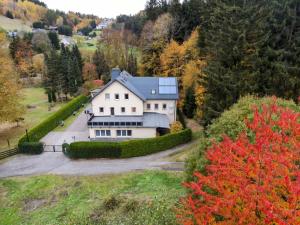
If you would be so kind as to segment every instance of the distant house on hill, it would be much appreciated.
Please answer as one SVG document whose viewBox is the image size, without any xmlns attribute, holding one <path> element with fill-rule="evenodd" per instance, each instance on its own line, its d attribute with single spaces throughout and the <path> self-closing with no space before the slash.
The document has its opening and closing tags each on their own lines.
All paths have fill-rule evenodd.
<svg viewBox="0 0 300 225">
<path fill-rule="evenodd" d="M 66 46 L 72 46 L 76 44 L 74 40 L 70 37 L 66 36 L 65 36 L 61 39 L 60 43 L 65 45 Z"/>
<path fill-rule="evenodd" d="M 108 28 L 108 27 L 112 22 L 113 21 L 109 19 L 105 19 L 99 23 L 96 28 L 98 30 L 102 30 Z"/>
<path fill-rule="evenodd" d="M 170 129 L 170 125 L 176 120 L 176 111 L 177 101 L 179 97 L 178 92 L 178 83 L 176 77 L 135 77 L 125 71 L 122 72 L 117 68 L 112 70 L 111 76 L 112 78 L 110 82 L 101 88 L 92 91 L 92 109 L 88 111 L 91 116 L 87 124 L 89 129 L 90 139 L 95 141 L 104 139 L 109 140 L 121 140 L 130 139 L 149 138 L 156 137 L 158 133 L 164 134 Z"/>
</svg>

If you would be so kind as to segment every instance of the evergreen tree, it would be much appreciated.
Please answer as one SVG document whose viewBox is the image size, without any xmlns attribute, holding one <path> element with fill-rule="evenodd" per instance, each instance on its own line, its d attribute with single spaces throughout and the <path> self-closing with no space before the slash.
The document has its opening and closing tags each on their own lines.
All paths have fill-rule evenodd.
<svg viewBox="0 0 300 225">
<path fill-rule="evenodd" d="M 50 32 L 49 31 L 48 36 L 51 42 L 53 48 L 57 50 L 61 49 L 60 48 L 60 45 L 58 36 L 56 32 Z"/>
<path fill-rule="evenodd" d="M 268 21 L 271 32 L 269 40 L 262 50 L 263 58 L 263 62 L 261 66 L 262 73 L 258 80 L 259 88 L 258 92 L 262 95 L 267 94 L 290 99 L 291 98 L 297 101 L 297 99 L 300 95 L 300 23 L 300 4 L 299 0 L 288 0 L 284 1 L 278 0 L 272 1 L 273 14 Z"/>
<path fill-rule="evenodd" d="M 64 44 L 62 44 L 61 47 L 60 58 L 60 62 L 59 67 L 60 71 L 59 71 L 61 78 L 61 84 L 62 92 L 65 96 L 66 98 L 69 93 L 69 81 L 68 64 L 68 60 L 70 56 L 70 54 L 68 48 L 65 48 Z"/>
<path fill-rule="evenodd" d="M 77 61 L 79 69 L 81 72 L 82 73 L 84 62 L 83 60 L 80 52 L 77 45 L 74 45 L 72 48 L 72 53 L 73 57 L 75 57 Z"/>
<path fill-rule="evenodd" d="M 16 55 L 20 41 L 21 41 L 19 37 L 20 36 L 13 36 L 9 46 L 10 52 L 11 57 L 15 60 L 16 59 Z"/>
<path fill-rule="evenodd" d="M 131 51 L 128 58 L 128 64 L 126 70 L 127 71 L 131 74 L 134 75 L 138 74 L 137 73 L 137 58 L 133 53 L 132 51 Z"/>
<path fill-rule="evenodd" d="M 14 19 L 14 17 L 11 11 L 8 10 L 5 14 L 6 17 L 12 19 Z"/>
<path fill-rule="evenodd" d="M 93 56 L 93 62 L 96 67 L 97 75 L 98 73 L 98 79 L 101 79 L 101 76 L 104 75 L 108 75 L 110 71 L 109 72 L 109 67 L 105 58 L 105 56 L 103 52 L 99 47 L 95 52 Z"/>
<path fill-rule="evenodd" d="M 56 94 L 59 89 L 59 58 L 57 54 L 53 49 L 48 56 L 46 53 L 45 56 L 46 72 L 44 78 L 44 86 L 49 97 L 49 101 L 56 101 Z"/>
<path fill-rule="evenodd" d="M 266 42 L 268 38 L 267 25 L 266 21 L 268 17 L 267 1 L 261 0 L 245 1 L 241 0 L 221 1 L 211 0 L 206 3 L 205 11 L 203 13 L 203 21 L 212 21 L 202 24 L 202 38 L 200 41 L 200 46 L 210 59 L 205 70 L 206 75 L 201 82 L 206 91 L 203 110 L 204 116 L 204 123 L 207 124 L 213 119 L 219 116 L 224 110 L 228 108 L 237 101 L 239 97 L 248 93 L 256 93 L 258 87 L 257 78 L 260 73 L 260 67 L 262 63 L 262 59 L 260 56 L 260 51 L 262 47 Z"/>
<path fill-rule="evenodd" d="M 193 118 L 195 114 L 196 109 L 196 105 L 195 92 L 193 87 L 189 87 L 186 91 L 184 102 L 183 109 L 184 114 L 189 118 Z"/>
<path fill-rule="evenodd" d="M 77 93 L 78 89 L 77 79 L 79 68 L 77 63 L 76 65 L 74 61 L 77 59 L 70 57 L 68 59 L 68 78 L 68 86 L 69 92 L 71 95 L 75 95 Z"/>
</svg>

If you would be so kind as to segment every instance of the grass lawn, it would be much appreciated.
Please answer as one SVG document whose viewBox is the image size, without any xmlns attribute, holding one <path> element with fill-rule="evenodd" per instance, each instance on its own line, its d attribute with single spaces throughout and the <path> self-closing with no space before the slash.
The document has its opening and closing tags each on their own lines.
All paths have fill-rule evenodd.
<svg viewBox="0 0 300 225">
<path fill-rule="evenodd" d="M 148 171 L 120 175 L 98 176 L 82 177 L 50 176 L 23 177 L 4 179 L 0 180 L 0 224 L 6 225 L 23 224 L 37 225 L 58 224 L 91 224 L 116 225 L 120 224 L 125 225 L 176 225 L 175 212 L 175 208 L 179 198 L 184 195 L 185 189 L 180 185 L 183 178 L 182 173 L 167 172 L 161 171 Z"/>
<path fill-rule="evenodd" d="M 29 23 L 18 19 L 10 19 L 4 16 L 0 15 L 0 27 L 1 27 L 7 31 L 16 31 L 14 30 L 21 31 L 28 31 L 26 32 L 32 31 L 32 30 Z"/>
<path fill-rule="evenodd" d="M 26 120 L 22 123 L 20 127 L 13 126 L 9 126 L 0 130 L 0 151 L 8 149 L 8 145 L 7 140 L 8 138 L 10 140 L 11 148 L 17 144 L 18 140 L 25 132 L 25 130 L 31 128 L 58 110 L 63 104 L 57 104 L 49 111 L 48 109 L 49 105 L 47 100 L 47 96 L 45 93 L 43 88 L 26 88 L 21 91 L 21 95 L 24 97 L 21 101 L 21 104 L 25 106 L 25 110 L 23 117 Z M 26 106 L 29 105 L 36 107 L 28 109 Z"/>
</svg>

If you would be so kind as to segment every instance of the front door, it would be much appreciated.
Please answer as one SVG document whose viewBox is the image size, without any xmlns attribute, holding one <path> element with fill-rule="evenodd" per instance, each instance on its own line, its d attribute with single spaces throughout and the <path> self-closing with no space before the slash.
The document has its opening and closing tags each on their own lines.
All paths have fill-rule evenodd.
<svg viewBox="0 0 300 225">
<path fill-rule="evenodd" d="M 111 115 L 114 116 L 115 114 L 114 107 L 109 108 L 111 109 Z"/>
</svg>

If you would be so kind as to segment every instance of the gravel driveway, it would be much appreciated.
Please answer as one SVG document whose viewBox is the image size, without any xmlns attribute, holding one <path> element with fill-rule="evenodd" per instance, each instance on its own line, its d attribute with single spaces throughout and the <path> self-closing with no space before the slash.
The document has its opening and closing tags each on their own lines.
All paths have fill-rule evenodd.
<svg viewBox="0 0 300 225">
<path fill-rule="evenodd" d="M 117 159 L 113 160 L 107 159 L 79 160 L 72 160 L 66 157 L 60 152 L 46 152 L 40 155 L 35 155 L 31 156 L 27 155 L 17 155 L 6 160 L 0 161 L 0 178 L 17 176 L 49 174 L 66 175 L 96 175 L 120 173 L 139 170 L 152 169 L 160 169 L 180 171 L 183 169 L 183 163 L 169 162 L 163 159 L 170 155 L 181 151 L 193 143 L 189 143 L 169 150 L 146 156 L 127 159 Z"/>
</svg>

